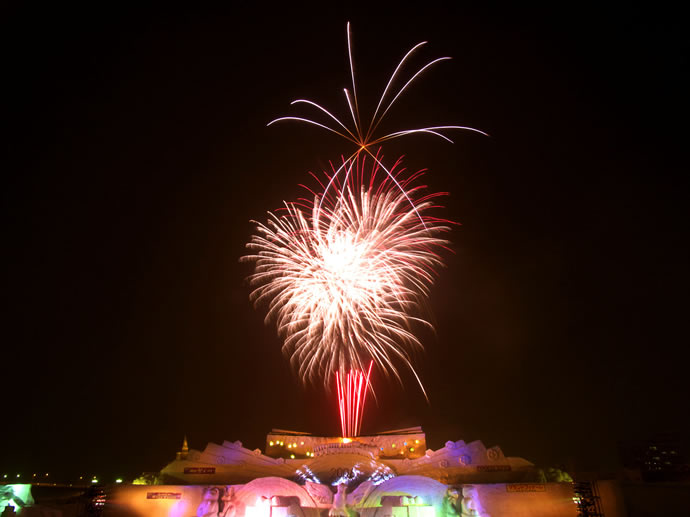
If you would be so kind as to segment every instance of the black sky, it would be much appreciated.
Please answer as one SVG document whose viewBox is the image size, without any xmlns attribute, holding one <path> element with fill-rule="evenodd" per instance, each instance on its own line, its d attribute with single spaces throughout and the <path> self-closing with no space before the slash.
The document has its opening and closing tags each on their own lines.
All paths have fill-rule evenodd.
<svg viewBox="0 0 690 517">
<path fill-rule="evenodd" d="M 455 146 L 422 135 L 383 149 L 389 159 L 405 153 L 409 169 L 430 168 L 427 181 L 434 189 L 450 191 L 445 215 L 463 224 L 453 234 L 454 251 L 430 299 L 437 334 L 422 334 L 428 352 L 417 361 L 432 404 L 428 405 L 411 379 L 404 389 L 378 379 L 379 403 L 369 407 L 365 427 L 372 431 L 422 424 L 433 449 L 451 439 L 478 440 L 543 465 L 565 464 L 579 470 L 615 468 L 617 441 L 669 431 L 687 435 L 687 334 L 688 250 L 686 226 L 688 114 L 688 37 L 678 12 L 616 6 L 587 10 L 470 7 L 323 11 L 302 8 L 176 11 L 167 6 L 140 10 L 88 5 L 50 7 L 4 4 L 0 9 L 2 41 L 3 299 L 3 434 L 0 472 L 100 473 L 103 477 L 158 469 L 171 459 L 185 432 L 194 448 L 228 438 L 258 448 L 272 426 L 337 434 L 336 413 L 321 390 L 301 388 L 281 353 L 279 340 L 248 301 L 247 265 L 238 262 L 253 228 L 249 221 L 301 193 L 297 185 L 348 150 L 346 144 L 312 128 L 293 125 L 264 127 L 274 117 L 294 112 L 288 103 L 299 96 L 314 99 L 346 116 L 341 90 L 349 84 L 344 23 L 351 21 L 363 106 L 372 105 L 396 63 L 413 43 L 429 40 L 422 57 L 454 56 L 422 79 L 388 121 L 392 129 L 439 123 L 471 125 L 489 132 L 492 138 L 457 133 Z"/>
</svg>

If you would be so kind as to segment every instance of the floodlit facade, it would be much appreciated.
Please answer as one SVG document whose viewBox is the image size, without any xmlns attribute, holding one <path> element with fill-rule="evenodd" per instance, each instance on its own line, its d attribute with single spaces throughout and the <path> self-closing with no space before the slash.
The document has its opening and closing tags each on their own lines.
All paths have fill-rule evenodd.
<svg viewBox="0 0 690 517">
<path fill-rule="evenodd" d="M 416 427 L 368 436 L 350 438 L 314 436 L 306 433 L 275 429 L 267 435 L 265 451 L 247 449 L 239 442 L 210 443 L 201 451 L 187 448 L 186 441 L 174 460 L 161 470 L 158 485 L 121 486 L 111 490 L 103 515 L 119 515 L 155 517 L 340 517 L 469 517 L 509 515 L 577 516 L 578 512 L 572 483 L 544 482 L 542 472 L 526 459 L 505 456 L 498 446 L 488 448 L 481 442 L 449 441 L 439 450 L 428 449 L 422 428 Z"/>
</svg>

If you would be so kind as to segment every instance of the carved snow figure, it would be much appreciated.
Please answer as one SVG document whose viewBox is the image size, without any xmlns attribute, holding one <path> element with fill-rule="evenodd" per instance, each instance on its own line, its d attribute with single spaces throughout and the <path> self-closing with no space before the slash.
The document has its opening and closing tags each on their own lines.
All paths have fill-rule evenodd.
<svg viewBox="0 0 690 517">
<path fill-rule="evenodd" d="M 218 517 L 235 517 L 236 512 L 235 495 L 235 490 L 233 486 L 227 486 L 225 492 L 221 498 L 223 505 L 221 512 L 218 515 Z"/>
<path fill-rule="evenodd" d="M 350 509 L 358 504 L 366 498 L 374 487 L 373 482 L 369 481 L 362 483 L 350 494 L 346 494 L 347 486 L 344 482 L 337 485 L 337 491 L 335 495 L 327 485 L 320 484 L 307 481 L 305 487 L 308 492 L 318 503 L 331 506 L 328 513 L 329 517 L 350 517 Z"/>
<path fill-rule="evenodd" d="M 196 517 L 218 517 L 220 490 L 216 487 L 208 487 L 203 491 L 202 501 L 199 506 L 196 513 Z"/>
<path fill-rule="evenodd" d="M 27 504 L 25 500 L 16 493 L 16 489 L 19 485 L 5 485 L 0 487 L 0 504 L 2 504 L 4 508 L 9 508 L 12 510 L 8 510 L 8 515 L 10 511 L 14 512 L 14 507 L 21 509 Z"/>
<path fill-rule="evenodd" d="M 337 491 L 333 498 L 333 502 L 332 507 L 329 511 L 329 517 L 348 517 L 347 507 L 346 488 L 346 484 L 342 483 L 336 486 Z"/>
<path fill-rule="evenodd" d="M 441 509 L 441 517 L 457 517 L 459 514 L 457 504 L 459 496 L 458 490 L 452 488 L 448 488 L 442 502 Z"/>
<path fill-rule="evenodd" d="M 461 517 L 488 517 L 487 515 L 480 513 L 480 507 L 475 487 L 471 485 L 467 485 L 462 488 Z"/>
</svg>

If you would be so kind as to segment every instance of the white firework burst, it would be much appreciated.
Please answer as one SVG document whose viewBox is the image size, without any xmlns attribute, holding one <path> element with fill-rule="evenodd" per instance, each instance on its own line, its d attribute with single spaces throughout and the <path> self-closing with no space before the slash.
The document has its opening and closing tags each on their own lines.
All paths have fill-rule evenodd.
<svg viewBox="0 0 690 517">
<path fill-rule="evenodd" d="M 271 213 L 265 223 L 256 222 L 256 232 L 246 246 L 252 252 L 242 260 L 254 262 L 255 269 L 248 279 L 252 287 L 251 298 L 256 305 L 268 305 L 266 322 L 275 323 L 278 333 L 284 340 L 283 349 L 305 383 L 322 378 L 325 386 L 336 371 L 342 376 L 352 369 L 363 371 L 371 359 L 386 373 L 399 377 L 398 365 L 405 365 L 418 377 L 412 364 L 412 352 L 423 347 L 413 332 L 413 322 L 431 326 L 423 316 L 423 307 L 442 261 L 439 252 L 449 244 L 441 235 L 450 229 L 451 222 L 429 215 L 441 193 L 426 194 L 424 185 L 413 185 L 422 172 L 402 178 L 404 170 L 396 171 L 399 162 L 377 178 L 380 161 L 379 157 L 365 175 L 365 159 L 346 162 L 348 182 L 343 185 L 333 181 L 330 193 L 288 204 L 279 212 Z"/>
</svg>

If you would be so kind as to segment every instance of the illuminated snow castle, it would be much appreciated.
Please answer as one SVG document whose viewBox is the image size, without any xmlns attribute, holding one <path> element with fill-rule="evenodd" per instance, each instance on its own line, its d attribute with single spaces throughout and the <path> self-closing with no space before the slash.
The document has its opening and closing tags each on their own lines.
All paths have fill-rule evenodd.
<svg viewBox="0 0 690 517">
<path fill-rule="evenodd" d="M 189 450 L 186 441 L 175 459 L 160 471 L 159 481 L 167 484 L 119 486 L 110 493 L 103 514 L 149 517 L 403 517 L 499 516 L 504 515 L 565 516 L 578 514 L 577 498 L 572 483 L 553 477 L 547 481 L 543 472 L 525 459 L 505 456 L 498 446 L 486 448 L 482 442 L 448 441 L 444 447 L 435 451 L 427 448 L 425 435 L 420 427 L 351 438 L 319 437 L 304 433 L 275 429 L 267 435 L 265 451 L 245 449 L 240 442 L 209 443 L 203 451 Z"/>
</svg>

